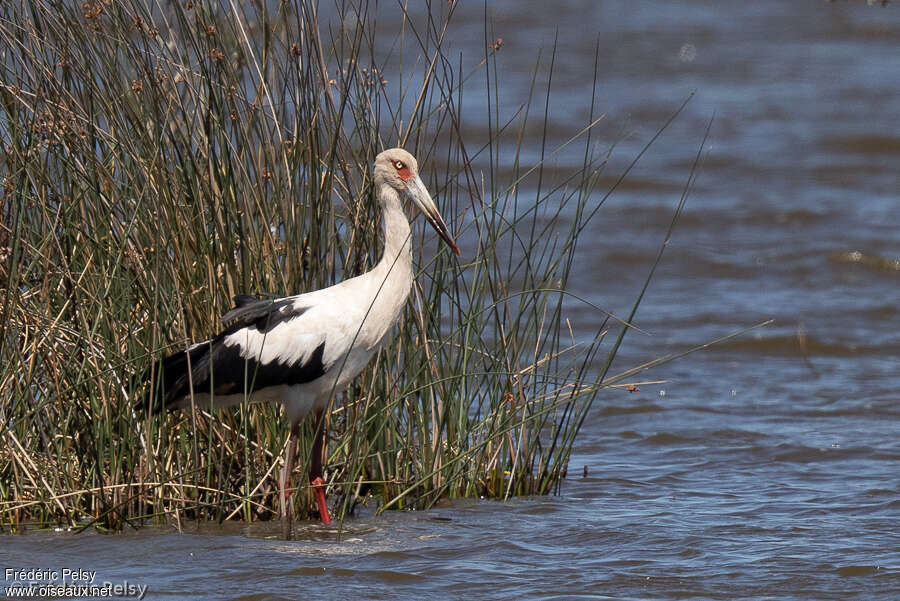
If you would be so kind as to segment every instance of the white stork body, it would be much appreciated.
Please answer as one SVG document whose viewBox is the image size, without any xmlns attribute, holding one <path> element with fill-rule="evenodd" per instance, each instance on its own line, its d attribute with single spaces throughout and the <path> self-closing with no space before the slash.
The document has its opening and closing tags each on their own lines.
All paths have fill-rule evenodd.
<svg viewBox="0 0 900 601">
<path fill-rule="evenodd" d="M 236 307 L 221 318 L 226 329 L 211 340 L 194 345 L 159 362 L 161 388 L 155 395 L 168 408 L 187 408 L 191 406 L 220 408 L 238 404 L 247 398 L 250 402 L 282 402 L 292 426 L 285 467 L 285 485 L 289 479 L 300 421 L 311 412 L 320 415 L 333 395 L 345 390 L 385 341 L 405 306 L 413 280 L 409 222 L 401 205 L 401 193 L 411 198 L 455 253 L 460 254 L 430 196 L 419 178 L 415 159 L 403 149 L 392 149 L 377 155 L 375 165 L 376 194 L 383 212 L 385 243 L 383 259 L 369 272 L 321 290 L 274 300 L 260 300 L 246 296 L 235 297 Z M 322 484 L 321 455 L 323 430 L 314 445 L 310 480 Z M 322 491 L 319 501 L 320 516 L 325 523 L 329 520 Z M 289 514 L 285 515 L 285 535 L 289 536 Z"/>
<path fill-rule="evenodd" d="M 395 192 L 379 195 L 390 200 L 383 203 L 387 244 L 382 259 L 371 271 L 324 289 L 281 299 L 247 301 L 222 317 L 226 325 L 241 325 L 238 329 L 226 330 L 221 338 L 218 365 L 214 367 L 212 391 L 221 390 L 220 394 L 210 395 L 209 382 L 204 389 L 195 385 L 194 402 L 201 407 L 221 408 L 239 404 L 246 398 L 251 402 L 283 402 L 289 419 L 293 423 L 311 412 L 324 409 L 334 392 L 343 391 L 362 370 L 389 336 L 405 305 L 413 280 L 408 222 Z M 289 383 L 291 370 L 322 372 L 316 378 L 299 383 Z M 269 384 L 270 378 L 263 378 L 269 368 L 276 368 L 280 375 L 279 382 Z M 186 395 L 172 405 L 178 408 L 190 408 L 191 398 Z M 191 347 L 199 349 L 215 344 L 214 339 Z M 244 364 L 247 368 L 247 381 L 244 387 Z M 219 376 L 217 368 L 223 367 L 223 375 Z M 296 379 L 306 379 L 301 372 Z M 323 345 L 320 356 L 315 352 Z M 240 377 L 228 377 L 229 372 Z"/>
</svg>

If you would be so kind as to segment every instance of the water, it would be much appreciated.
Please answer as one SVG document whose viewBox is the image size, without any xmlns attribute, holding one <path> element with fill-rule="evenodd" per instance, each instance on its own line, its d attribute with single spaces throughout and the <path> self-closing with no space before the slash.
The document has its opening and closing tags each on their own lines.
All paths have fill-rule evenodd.
<svg viewBox="0 0 900 601">
<path fill-rule="evenodd" d="M 716 115 L 702 173 L 636 321 L 650 335 L 630 334 L 616 367 L 621 369 L 774 318 L 774 324 L 641 376 L 666 383 L 608 392 L 599 399 L 579 440 L 560 497 L 455 503 L 429 511 L 359 516 L 341 542 L 319 525 L 306 525 L 295 542 L 276 541 L 277 523 L 178 534 L 152 529 L 122 536 L 34 534 L 3 539 L 1 567 L 96 569 L 98 580 L 147 584 L 150 598 L 241 599 L 588 599 L 900 599 L 900 307 L 900 128 L 900 9 L 869 7 L 863 2 L 572 2 L 547 10 L 545 2 L 492 2 L 493 36 L 503 37 L 501 82 L 511 107 L 528 82 L 538 46 L 546 51 L 559 31 L 550 138 L 561 143 L 585 124 L 595 44 L 602 49 L 598 108 L 607 115 L 596 131 L 601 144 L 618 143 L 608 174 L 616 175 L 691 91 L 697 95 L 591 223 L 572 292 L 625 315 L 661 239 L 710 116 Z M 473 54 L 483 45 L 482 4 L 459 7 L 453 43 Z M 575 325 L 591 333 L 600 315 L 573 306 Z M 582 155 L 577 151 L 556 156 L 552 167 L 576 168 Z"/>
</svg>

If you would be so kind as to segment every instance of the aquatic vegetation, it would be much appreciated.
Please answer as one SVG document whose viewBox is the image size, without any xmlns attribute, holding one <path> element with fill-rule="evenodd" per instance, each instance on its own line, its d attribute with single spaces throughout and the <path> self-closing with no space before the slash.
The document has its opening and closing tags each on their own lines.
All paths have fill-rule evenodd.
<svg viewBox="0 0 900 601">
<path fill-rule="evenodd" d="M 1 288 L 0 317 L 0 526 L 63 524 L 117 529 L 152 519 L 269 519 L 277 515 L 277 476 L 287 429 L 279 407 L 247 407 L 211 413 L 202 408 L 155 418 L 132 409 L 143 392 L 137 378 L 154 358 L 214 333 L 236 294 L 285 295 L 324 287 L 371 268 L 380 254 L 377 205 L 371 201 L 371 163 L 380 149 L 400 144 L 415 152 L 464 255 L 457 261 L 419 230 L 414 239 L 414 263 L 422 271 L 397 334 L 330 414 L 326 469 L 341 520 L 357 502 L 376 502 L 381 509 L 429 506 L 445 497 L 551 494 L 565 475 L 573 442 L 597 393 L 647 368 L 649 363 L 614 377 L 608 373 L 631 317 L 606 315 L 603 328 L 586 336 L 567 320 L 566 307 L 581 302 L 566 293 L 580 234 L 618 183 L 608 190 L 595 190 L 606 160 L 590 137 L 601 113 L 590 105 L 583 129 L 560 145 L 583 144 L 584 162 L 565 173 L 545 167 L 555 148 L 546 128 L 552 100 L 553 53 L 537 60 L 531 92 L 514 115 L 501 112 L 496 81 L 502 39 L 486 41 L 476 65 L 463 67 L 449 41 L 454 3 L 437 3 L 421 18 L 392 10 L 397 39 L 375 43 L 383 24 L 366 2 L 348 3 L 326 20 L 312 2 L 234 3 L 228 8 L 204 2 L 18 0 L 4 5 L 0 39 L 8 51 L 0 61 Z M 463 94 L 471 77 L 486 78 L 491 94 L 474 102 Z M 543 147 L 523 150 L 521 131 L 543 127 Z M 291 497 L 299 511 L 312 505 L 311 490 Z M 305 432 L 299 456 L 308 457 L 312 432 Z M 486 123 L 473 134 L 470 122 Z"/>
</svg>

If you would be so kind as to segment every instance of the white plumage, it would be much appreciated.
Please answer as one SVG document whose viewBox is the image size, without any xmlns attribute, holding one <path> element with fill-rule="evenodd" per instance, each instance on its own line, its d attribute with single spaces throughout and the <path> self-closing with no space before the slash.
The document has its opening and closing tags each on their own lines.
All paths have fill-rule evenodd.
<svg viewBox="0 0 900 601">
<path fill-rule="evenodd" d="M 410 226 L 401 204 L 402 197 L 410 198 L 457 256 L 460 252 L 420 178 L 415 158 L 403 149 L 393 148 L 377 155 L 374 167 L 375 194 L 382 208 L 385 242 L 384 255 L 370 272 L 321 290 L 275 300 L 259 300 L 245 296 L 235 297 L 236 307 L 223 316 L 224 331 L 212 339 L 163 359 L 155 366 L 157 386 L 148 399 L 155 408 L 187 408 L 191 406 L 219 408 L 237 404 L 247 398 L 251 402 L 282 402 L 292 426 L 287 449 L 284 484 L 289 480 L 300 421 L 312 411 L 319 417 L 333 395 L 346 389 L 389 336 L 404 307 L 413 282 Z M 325 432 L 321 426 L 314 445 L 310 479 L 317 487 L 320 516 L 325 523 L 329 520 L 322 487 L 321 448 Z M 286 537 L 290 530 L 290 513 L 283 507 Z"/>
</svg>

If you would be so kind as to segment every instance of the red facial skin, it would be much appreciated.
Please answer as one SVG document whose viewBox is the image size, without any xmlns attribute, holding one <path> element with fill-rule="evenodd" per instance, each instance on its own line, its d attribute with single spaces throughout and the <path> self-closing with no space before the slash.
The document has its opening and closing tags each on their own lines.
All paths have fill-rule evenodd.
<svg viewBox="0 0 900 601">
<path fill-rule="evenodd" d="M 404 181 L 408 181 L 412 176 L 412 175 L 408 167 L 405 164 L 401 167 L 397 168 L 397 165 L 395 165 L 398 174 Z"/>
</svg>

